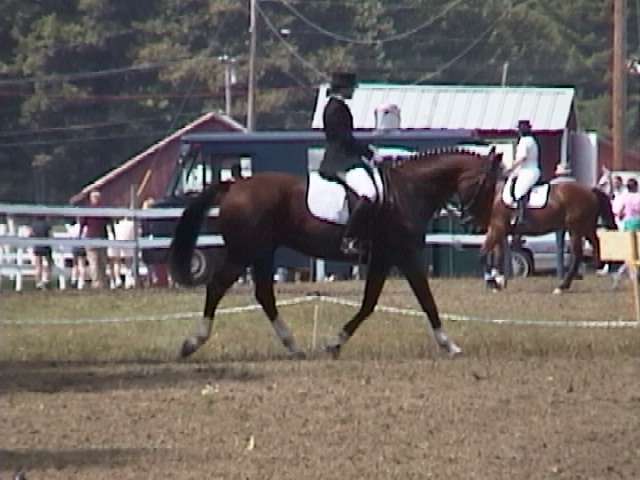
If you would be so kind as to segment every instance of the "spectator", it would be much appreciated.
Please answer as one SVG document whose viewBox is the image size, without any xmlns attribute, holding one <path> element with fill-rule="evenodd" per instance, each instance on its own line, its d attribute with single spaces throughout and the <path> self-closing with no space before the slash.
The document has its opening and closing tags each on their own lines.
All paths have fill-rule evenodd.
<svg viewBox="0 0 640 480">
<path fill-rule="evenodd" d="M 53 262 L 52 257 L 52 250 L 50 245 L 38 245 L 33 248 L 35 272 L 36 288 L 40 289 L 44 289 L 48 288 L 50 281 Z M 51 226 L 46 216 L 36 216 L 31 226 L 31 237 L 42 238 L 49 238 L 51 234 Z"/>
<path fill-rule="evenodd" d="M 624 231 L 640 231 L 640 192 L 638 192 L 638 181 L 634 178 L 629 178 L 626 184 L 627 191 L 616 196 L 613 203 L 613 212 L 619 220 L 619 223 Z M 614 275 L 614 289 L 617 287 L 622 275 L 627 271 L 627 264 L 623 263 Z"/>
<path fill-rule="evenodd" d="M 85 285 L 87 278 L 86 266 L 87 262 L 87 257 L 85 248 L 80 246 L 75 246 L 71 249 L 73 260 L 71 274 L 71 281 L 72 287 L 79 289 L 83 289 Z M 80 238 L 80 218 L 74 224 L 69 227 L 68 231 L 71 238 Z"/>
<path fill-rule="evenodd" d="M 106 272 L 107 262 L 107 249 L 104 247 L 87 247 L 86 250 L 89 265 L 92 288 L 105 288 L 108 284 L 108 280 Z M 83 218 L 80 223 L 80 237 L 84 237 L 88 239 L 108 239 L 108 229 L 114 230 L 112 220 L 106 217 L 88 216 Z M 97 208 L 101 206 L 101 195 L 99 191 L 94 190 L 89 195 L 90 206 Z"/>
<path fill-rule="evenodd" d="M 613 176 L 610 170 L 604 166 L 602 168 L 602 174 L 597 183 L 597 188 L 607 194 L 612 202 L 624 191 L 624 186 L 622 178 L 620 175 Z M 602 268 L 596 271 L 597 276 L 598 275 L 606 276 L 621 264 L 618 262 L 605 262 Z M 619 229 L 622 227 L 618 216 L 616 214 L 615 219 Z"/>
<path fill-rule="evenodd" d="M 611 171 L 605 166 L 601 166 L 601 175 L 597 183 L 597 188 L 606 194 L 611 198 L 613 194 L 612 177 Z"/>
<path fill-rule="evenodd" d="M 621 176 L 619 175 L 615 175 L 614 177 L 613 175 L 611 198 L 614 199 L 621 194 L 625 192 L 625 187 L 624 182 Z"/>
<path fill-rule="evenodd" d="M 122 287 L 132 288 L 135 283 L 132 273 L 133 256 L 134 252 L 132 248 L 121 248 L 116 246 L 112 248 L 108 248 L 108 254 L 111 276 L 111 289 Z M 131 219 L 125 218 L 113 225 L 114 235 L 113 239 L 118 240 L 126 240 L 131 241 L 135 240 L 134 223 Z"/>
</svg>

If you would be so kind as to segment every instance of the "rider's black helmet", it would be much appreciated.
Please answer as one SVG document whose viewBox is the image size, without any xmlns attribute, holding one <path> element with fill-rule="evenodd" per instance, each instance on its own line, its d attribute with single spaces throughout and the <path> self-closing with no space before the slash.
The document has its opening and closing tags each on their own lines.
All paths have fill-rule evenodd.
<svg viewBox="0 0 640 480">
<path fill-rule="evenodd" d="M 356 74 L 351 72 L 334 72 L 331 77 L 330 90 L 332 92 L 338 92 L 346 90 L 350 90 L 354 89 L 357 85 Z"/>
<path fill-rule="evenodd" d="M 518 127 L 518 131 L 521 135 L 526 134 L 531 134 L 532 132 L 532 126 L 529 120 L 520 120 L 519 119 L 517 129 Z"/>
</svg>

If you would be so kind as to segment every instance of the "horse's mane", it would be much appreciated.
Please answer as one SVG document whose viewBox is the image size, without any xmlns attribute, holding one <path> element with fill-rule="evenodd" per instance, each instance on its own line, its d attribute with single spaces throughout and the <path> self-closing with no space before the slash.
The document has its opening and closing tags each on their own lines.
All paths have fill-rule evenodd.
<svg viewBox="0 0 640 480">
<path fill-rule="evenodd" d="M 414 163 L 428 160 L 432 161 L 444 155 L 448 156 L 455 155 L 461 155 L 477 157 L 482 157 L 481 153 L 457 146 L 452 146 L 448 147 L 443 147 L 417 152 L 409 155 L 395 156 L 391 157 L 391 161 L 390 165 L 393 170 L 408 163 Z"/>
</svg>

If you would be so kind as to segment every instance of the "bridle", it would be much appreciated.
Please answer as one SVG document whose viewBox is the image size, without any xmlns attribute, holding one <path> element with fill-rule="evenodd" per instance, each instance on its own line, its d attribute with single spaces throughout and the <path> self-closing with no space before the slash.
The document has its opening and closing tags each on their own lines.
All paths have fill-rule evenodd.
<svg viewBox="0 0 640 480">
<path fill-rule="evenodd" d="M 481 180 L 475 183 L 473 193 L 470 199 L 466 203 L 461 193 L 463 192 L 458 192 L 458 196 L 460 200 L 460 214 L 461 222 L 464 226 L 474 221 L 473 212 L 479 201 L 480 195 L 489 181 L 491 181 L 493 174 L 497 172 L 497 167 L 499 164 L 495 158 L 495 154 L 492 150 L 488 156 L 490 161 L 486 164 L 481 173 L 482 177 Z"/>
</svg>

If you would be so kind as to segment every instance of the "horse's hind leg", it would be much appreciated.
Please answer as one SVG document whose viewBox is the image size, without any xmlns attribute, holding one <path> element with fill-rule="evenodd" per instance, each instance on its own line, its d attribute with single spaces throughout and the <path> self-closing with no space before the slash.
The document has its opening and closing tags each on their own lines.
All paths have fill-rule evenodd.
<svg viewBox="0 0 640 480">
<path fill-rule="evenodd" d="M 564 291 L 569 289 L 573 280 L 576 275 L 583 258 L 583 236 L 574 233 L 570 233 L 571 251 L 571 261 L 570 266 L 561 283 L 553 292 L 555 294 L 560 294 Z"/>
<path fill-rule="evenodd" d="M 276 334 L 285 347 L 294 358 L 305 358 L 304 352 L 300 350 L 296 343 L 293 335 L 288 326 L 281 318 L 277 309 L 273 287 L 273 255 L 269 259 L 260 261 L 255 263 L 253 269 L 253 275 L 255 287 L 255 296 L 257 300 L 270 320 Z"/>
<path fill-rule="evenodd" d="M 218 271 L 215 272 L 211 281 L 207 284 L 205 306 L 203 316 L 198 322 L 195 333 L 184 341 L 180 354 L 182 358 L 186 358 L 196 351 L 209 339 L 211 332 L 216 309 L 220 301 L 226 292 L 244 271 L 246 267 L 242 265 L 231 262 L 227 259 Z"/>
<path fill-rule="evenodd" d="M 593 267 L 598 270 L 599 270 L 603 267 L 603 263 L 601 259 L 600 252 L 600 244 L 599 239 L 595 230 L 590 232 L 586 237 L 592 247 L 592 255 Z"/>
<path fill-rule="evenodd" d="M 416 255 L 410 261 L 404 262 L 401 268 L 422 308 L 427 315 L 437 344 L 451 356 L 455 356 L 462 353 L 462 349 L 450 339 L 443 329 L 436 304 L 430 289 L 427 278 L 419 261 Z"/>
</svg>

